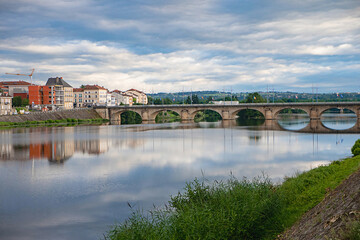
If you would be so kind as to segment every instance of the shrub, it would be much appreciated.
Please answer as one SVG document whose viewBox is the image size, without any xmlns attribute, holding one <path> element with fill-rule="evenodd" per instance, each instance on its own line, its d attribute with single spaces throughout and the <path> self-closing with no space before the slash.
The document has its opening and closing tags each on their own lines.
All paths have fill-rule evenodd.
<svg viewBox="0 0 360 240">
<path fill-rule="evenodd" d="M 351 149 L 351 151 L 354 156 L 360 155 L 360 139 L 358 139 L 355 143 Z"/>
</svg>

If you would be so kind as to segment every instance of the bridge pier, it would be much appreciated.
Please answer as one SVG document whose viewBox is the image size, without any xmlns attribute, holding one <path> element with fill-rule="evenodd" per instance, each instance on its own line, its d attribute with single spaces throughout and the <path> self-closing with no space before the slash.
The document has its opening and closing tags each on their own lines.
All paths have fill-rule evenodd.
<svg viewBox="0 0 360 240">
<path fill-rule="evenodd" d="M 110 124 L 113 125 L 121 125 L 121 114 L 116 114 L 110 117 L 112 118 L 108 119 L 110 120 Z"/>
<path fill-rule="evenodd" d="M 181 109 L 181 114 L 180 118 L 181 116 L 181 121 L 189 121 L 194 120 L 189 116 L 191 116 L 188 110 L 184 109 L 182 111 Z"/>
<path fill-rule="evenodd" d="M 320 113 L 319 109 L 315 107 L 311 107 L 310 110 L 310 115 L 309 113 L 310 119 L 320 119 Z"/>
<path fill-rule="evenodd" d="M 265 108 L 265 116 L 264 114 L 265 120 L 274 120 L 275 118 L 274 114 L 272 110 L 272 109 L 267 108 L 266 110 Z"/>
<path fill-rule="evenodd" d="M 221 114 L 222 120 L 232 120 L 236 118 L 232 118 L 230 112 L 226 110 L 223 110 Z"/>
</svg>

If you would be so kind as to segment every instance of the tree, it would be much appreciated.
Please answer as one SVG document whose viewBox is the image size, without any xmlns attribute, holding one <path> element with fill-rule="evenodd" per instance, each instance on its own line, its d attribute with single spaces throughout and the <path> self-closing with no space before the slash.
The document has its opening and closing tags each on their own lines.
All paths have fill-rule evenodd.
<svg viewBox="0 0 360 240">
<path fill-rule="evenodd" d="M 249 94 L 246 99 L 246 103 L 263 103 L 267 102 L 266 99 L 263 98 L 259 93 L 255 92 L 250 94 Z"/>
<path fill-rule="evenodd" d="M 191 104 L 191 100 L 190 96 L 188 96 L 185 102 L 187 104 Z"/>
<path fill-rule="evenodd" d="M 20 96 L 17 96 L 13 98 L 12 102 L 12 106 L 15 107 L 20 107 L 22 104 L 22 100 Z"/>
<path fill-rule="evenodd" d="M 192 103 L 195 104 L 199 104 L 200 102 L 198 97 L 195 93 L 193 96 L 192 94 Z"/>
<path fill-rule="evenodd" d="M 29 105 L 29 99 L 25 98 L 23 99 L 22 100 L 22 106 L 24 107 Z"/>
<path fill-rule="evenodd" d="M 241 111 L 238 113 L 239 119 L 243 119 L 241 120 L 248 119 L 264 119 L 264 116 L 259 112 L 255 110 L 250 109 L 246 109 L 246 110 Z M 245 102 L 248 103 L 265 103 L 266 101 L 259 93 L 255 92 L 248 95 Z"/>
</svg>

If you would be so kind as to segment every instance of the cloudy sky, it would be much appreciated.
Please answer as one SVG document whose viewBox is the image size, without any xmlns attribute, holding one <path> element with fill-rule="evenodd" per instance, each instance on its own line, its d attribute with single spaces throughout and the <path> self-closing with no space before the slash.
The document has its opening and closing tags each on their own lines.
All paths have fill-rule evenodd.
<svg viewBox="0 0 360 240">
<path fill-rule="evenodd" d="M 34 83 L 44 84 L 48 77 L 61 76 L 74 87 L 78 87 L 82 84 L 98 84 L 111 89 L 125 90 L 133 87 L 146 92 L 169 92 L 197 90 L 254 91 L 264 91 L 268 88 L 283 91 L 311 92 L 313 87 L 317 87 L 319 92 L 360 91 L 360 0 L 352 0 L 181 0 L 20 0 L 0 0 L 0 80 L 29 80 L 26 76 L 22 77 L 6 75 L 5 72 L 31 73 L 30 68 L 35 68 Z"/>
</svg>

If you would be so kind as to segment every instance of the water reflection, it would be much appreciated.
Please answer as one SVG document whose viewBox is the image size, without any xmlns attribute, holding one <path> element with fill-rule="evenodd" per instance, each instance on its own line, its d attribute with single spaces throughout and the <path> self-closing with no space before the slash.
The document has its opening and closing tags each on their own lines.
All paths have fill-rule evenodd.
<svg viewBox="0 0 360 240">
<path fill-rule="evenodd" d="M 283 128 L 287 130 L 299 130 L 303 129 L 310 124 L 310 119 L 308 115 L 306 114 L 297 114 L 291 113 L 293 114 L 279 114 L 278 118 L 278 124 Z"/>
<path fill-rule="evenodd" d="M 162 205 L 174 194 L 184 187 L 185 182 L 201 176 L 202 171 L 207 179 L 223 179 L 228 177 L 231 171 L 238 178 L 245 176 L 250 178 L 260 175 L 264 170 L 275 182 L 295 172 L 309 169 L 349 155 L 351 146 L 360 134 L 333 133 L 324 135 L 311 132 L 301 133 L 294 131 L 283 131 L 275 121 L 265 121 L 262 125 L 249 127 L 237 124 L 235 120 L 210 123 L 178 123 L 125 126 L 88 126 L 52 128 L 32 128 L 0 130 L 1 159 L 0 164 L 0 239 L 41 239 L 45 237 L 49 239 L 99 239 L 112 223 L 126 219 L 132 213 L 126 202 L 130 202 L 137 208 L 150 209 L 153 204 Z"/>
<path fill-rule="evenodd" d="M 97 134 L 92 133 L 92 138 L 85 138 L 76 139 L 75 137 L 79 132 L 79 128 L 70 127 L 64 128 L 29 128 L 24 131 L 19 132 L 19 129 L 14 129 L 2 130 L 1 135 L 2 137 L 0 147 L 1 153 L 0 160 L 17 160 L 21 161 L 28 160 L 33 160 L 46 159 L 50 162 L 55 163 L 63 163 L 77 152 L 92 154 L 99 154 L 107 152 L 109 148 L 109 142 L 105 140 L 99 139 L 100 127 Z M 24 138 L 19 141 L 17 135 L 21 133 L 24 134 Z"/>
<path fill-rule="evenodd" d="M 325 127 L 336 130 L 345 130 L 351 128 L 355 126 L 357 122 L 357 117 L 355 113 L 337 113 L 339 114 L 333 113 L 326 113 L 322 114 L 321 120 Z"/>
</svg>

